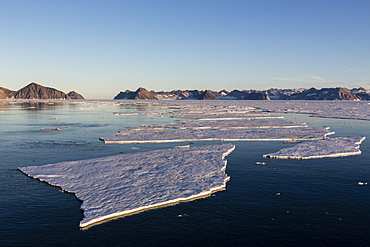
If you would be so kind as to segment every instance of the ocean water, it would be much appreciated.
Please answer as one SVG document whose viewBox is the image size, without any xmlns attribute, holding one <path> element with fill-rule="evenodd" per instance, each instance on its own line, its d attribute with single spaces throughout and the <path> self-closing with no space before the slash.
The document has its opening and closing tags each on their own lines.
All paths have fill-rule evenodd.
<svg viewBox="0 0 370 247">
<path fill-rule="evenodd" d="M 141 124 L 166 123 L 173 122 L 172 118 L 146 115 L 117 116 L 112 112 L 149 111 L 159 109 L 149 105 L 127 105 L 116 102 L 22 102 L 1 101 L 0 106 L 0 218 L 0 246 L 367 246 L 370 242 L 370 146 L 370 121 L 341 119 L 316 118 L 301 114 L 283 115 L 286 119 L 305 122 L 311 127 L 329 126 L 337 133 L 332 136 L 368 136 L 361 146 L 362 154 L 355 156 L 306 160 L 291 160 L 263 159 L 262 154 L 274 152 L 291 145 L 278 142 L 234 142 L 236 150 L 227 157 L 228 163 L 226 172 L 231 178 L 225 191 L 218 192 L 207 198 L 147 211 L 134 215 L 110 221 L 86 230 L 79 230 L 79 222 L 82 218 L 81 203 L 73 195 L 61 192 L 56 188 L 28 177 L 18 171 L 17 167 L 86 159 L 126 153 L 168 148 L 189 143 L 139 144 L 104 144 L 98 137 L 112 135 L 122 128 Z M 68 127 L 57 131 L 40 131 L 41 128 Z M 192 145 L 210 145 L 222 142 L 196 142 Z M 266 166 L 256 165 L 256 161 L 266 161 Z M 359 186 L 358 181 L 369 182 L 367 186 Z"/>
</svg>

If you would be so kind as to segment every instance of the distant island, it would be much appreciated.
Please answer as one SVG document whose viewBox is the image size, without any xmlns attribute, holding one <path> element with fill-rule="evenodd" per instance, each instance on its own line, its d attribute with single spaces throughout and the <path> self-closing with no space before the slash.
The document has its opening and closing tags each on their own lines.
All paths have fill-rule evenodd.
<svg viewBox="0 0 370 247">
<path fill-rule="evenodd" d="M 168 92 L 160 91 L 162 92 L 149 91 L 146 89 L 141 87 L 134 91 L 127 90 L 118 94 L 114 98 L 115 100 L 124 99 L 149 100 L 342 100 L 351 101 L 370 100 L 370 91 L 363 88 L 355 88 L 351 90 L 342 87 L 332 88 L 326 88 L 318 89 L 314 88 L 306 89 L 279 89 L 257 90 L 241 90 L 243 91 L 235 90 L 229 92 L 225 90 L 217 91 L 206 90 L 202 91 L 196 90 L 175 90 Z"/>
<path fill-rule="evenodd" d="M 84 99 L 84 97 L 80 94 L 74 91 L 72 91 L 67 94 L 59 90 L 53 88 L 42 86 L 36 83 L 33 82 L 22 88 L 17 91 L 13 91 L 9 89 L 1 87 L 0 88 L 0 99 Z"/>
</svg>

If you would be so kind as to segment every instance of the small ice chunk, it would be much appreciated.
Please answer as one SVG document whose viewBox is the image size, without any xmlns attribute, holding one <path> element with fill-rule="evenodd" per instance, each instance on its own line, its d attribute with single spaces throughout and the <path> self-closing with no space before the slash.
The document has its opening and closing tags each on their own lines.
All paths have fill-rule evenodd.
<svg viewBox="0 0 370 247">
<path fill-rule="evenodd" d="M 359 185 L 367 185 L 368 183 L 367 182 L 363 182 L 359 181 L 358 184 Z"/>
<path fill-rule="evenodd" d="M 117 115 L 137 115 L 140 113 L 136 112 L 115 112 L 112 114 Z"/>
<path fill-rule="evenodd" d="M 45 182 L 51 185 L 61 187 L 62 190 L 72 193 L 83 202 L 81 206 L 84 212 L 84 219 L 79 223 L 82 229 L 112 219 L 158 207 L 207 196 L 216 191 L 224 189 L 229 178 L 225 172 L 226 164 L 224 157 L 233 151 L 235 147 L 231 144 L 220 145 L 204 146 L 188 148 L 177 148 L 119 155 L 107 157 L 37 166 L 23 167 L 17 168 L 22 172 L 31 177 Z"/>
<path fill-rule="evenodd" d="M 39 130 L 41 131 L 58 131 L 62 129 L 69 128 L 67 127 L 57 127 L 53 128 L 45 128 Z"/>
<path fill-rule="evenodd" d="M 190 148 L 190 145 L 183 145 L 181 146 L 175 146 L 178 148 Z"/>
<path fill-rule="evenodd" d="M 361 154 L 361 151 L 359 150 L 359 146 L 365 139 L 365 137 L 338 137 L 336 138 L 331 138 L 324 140 L 315 141 L 302 143 L 295 145 L 297 146 L 282 149 L 276 153 L 272 153 L 264 155 L 265 158 L 290 159 L 307 159 L 329 157 L 333 157 L 355 155 Z"/>
</svg>

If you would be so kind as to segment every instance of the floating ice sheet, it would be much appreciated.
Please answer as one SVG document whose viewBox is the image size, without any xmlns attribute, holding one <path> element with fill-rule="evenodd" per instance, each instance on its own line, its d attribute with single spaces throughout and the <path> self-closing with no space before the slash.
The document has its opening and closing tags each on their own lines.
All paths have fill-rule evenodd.
<svg viewBox="0 0 370 247">
<path fill-rule="evenodd" d="M 326 128 L 286 128 L 264 129 L 210 129 L 200 130 L 178 129 L 145 128 L 126 128 L 114 136 L 100 137 L 105 143 L 152 143 L 171 142 L 194 141 L 212 141 L 216 140 L 221 141 L 278 141 L 301 140 L 316 140 L 325 139 L 327 135 L 335 133 L 330 131 Z"/>
<path fill-rule="evenodd" d="M 275 116 L 265 113 L 247 113 L 243 114 L 237 113 L 214 114 L 210 114 L 205 111 L 205 112 L 197 114 L 178 114 L 174 116 L 175 118 L 184 119 L 208 120 L 223 120 L 244 119 L 256 119 L 275 118 L 284 118 L 279 116 Z"/>
<path fill-rule="evenodd" d="M 303 127 L 307 127 L 306 123 L 295 122 L 287 120 L 279 119 L 255 119 L 253 120 L 235 120 L 213 121 L 183 121 L 176 124 L 169 124 L 165 125 L 161 124 L 147 125 L 142 125 L 142 127 L 168 128 L 183 129 L 219 129 L 223 128 L 230 129 L 235 129 L 258 128 L 286 128 Z"/>
<path fill-rule="evenodd" d="M 225 173 L 226 162 L 223 158 L 236 148 L 231 144 L 218 145 L 184 148 L 177 148 L 119 155 L 79 161 L 65 162 L 40 166 L 21 167 L 17 168 L 27 175 L 55 186 L 61 187 L 62 190 L 73 193 L 83 202 L 81 206 L 84 211 L 84 218 L 80 223 L 80 227 L 84 228 L 104 221 L 149 209 L 206 196 L 218 190 L 224 189 L 229 178 Z"/>
<path fill-rule="evenodd" d="M 290 159 L 307 159 L 329 157 L 333 157 L 355 155 L 361 154 L 361 151 L 359 150 L 359 146 L 363 141 L 366 137 L 338 137 L 336 138 L 331 138 L 324 140 L 315 141 L 302 143 L 295 145 L 297 146 L 282 149 L 276 153 L 272 153 L 264 155 L 265 158 Z"/>
<path fill-rule="evenodd" d="M 117 115 L 136 115 L 143 114 L 148 115 L 155 114 L 153 115 L 160 114 L 162 113 L 151 111 L 139 111 L 137 112 L 115 112 L 112 114 Z"/>
</svg>

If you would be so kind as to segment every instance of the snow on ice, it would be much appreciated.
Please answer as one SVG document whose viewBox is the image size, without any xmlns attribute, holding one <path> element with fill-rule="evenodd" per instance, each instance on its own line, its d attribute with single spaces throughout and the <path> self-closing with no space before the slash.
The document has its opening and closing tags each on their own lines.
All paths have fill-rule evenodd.
<svg viewBox="0 0 370 247">
<path fill-rule="evenodd" d="M 231 144 L 218 145 L 184 148 L 177 148 L 127 154 L 77 161 L 56 163 L 41 166 L 19 167 L 20 171 L 31 177 L 60 188 L 65 191 L 72 193 L 83 202 L 81 206 L 84 211 L 84 217 L 79 226 L 83 228 L 104 222 L 110 219 L 120 217 L 149 209 L 207 196 L 213 192 L 224 189 L 229 178 L 225 173 L 226 163 L 224 157 L 233 151 L 235 147 Z"/>
<path fill-rule="evenodd" d="M 171 142 L 194 141 L 212 141 L 216 140 L 221 141 L 276 141 L 299 140 L 316 140 L 325 139 L 327 135 L 334 134 L 326 128 L 285 128 L 263 129 L 210 129 L 200 130 L 178 129 L 148 128 L 128 128 L 122 130 L 114 136 L 103 137 L 99 138 L 106 143 L 152 143 Z"/>
<path fill-rule="evenodd" d="M 140 126 L 145 127 L 164 128 L 185 129 L 218 129 L 222 128 L 233 129 L 259 128 L 288 128 L 303 127 L 307 127 L 306 123 L 295 122 L 282 119 L 255 119 L 253 120 L 235 120 L 213 121 L 181 121 L 176 124 L 169 124 L 165 125 L 163 124 L 143 125 Z"/>
<path fill-rule="evenodd" d="M 282 149 L 276 153 L 272 153 L 264 155 L 265 158 L 290 159 L 308 159 L 330 157 L 348 156 L 353 155 L 357 155 L 361 154 L 359 146 L 365 139 L 365 137 L 338 137 L 336 138 L 330 138 L 325 140 L 321 140 L 297 144 L 296 146 Z"/>
</svg>

